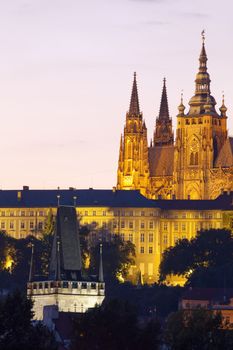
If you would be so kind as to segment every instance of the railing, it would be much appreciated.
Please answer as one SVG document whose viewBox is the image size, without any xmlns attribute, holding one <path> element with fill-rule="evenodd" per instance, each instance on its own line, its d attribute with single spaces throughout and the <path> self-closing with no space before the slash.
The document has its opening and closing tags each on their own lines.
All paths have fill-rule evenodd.
<svg viewBox="0 0 233 350">
<path fill-rule="evenodd" d="M 65 281 L 51 281 L 29 282 L 27 284 L 27 295 L 37 295 L 58 293 L 65 294 L 82 294 L 103 295 L 105 288 L 105 283 L 101 282 L 97 282 L 75 281 Z"/>
</svg>

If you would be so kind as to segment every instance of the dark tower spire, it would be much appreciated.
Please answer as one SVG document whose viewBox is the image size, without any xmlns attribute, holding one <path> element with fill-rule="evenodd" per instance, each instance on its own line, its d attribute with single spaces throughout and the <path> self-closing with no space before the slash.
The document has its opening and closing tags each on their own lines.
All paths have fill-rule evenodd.
<svg viewBox="0 0 233 350">
<path fill-rule="evenodd" d="M 161 99 L 159 115 L 156 119 L 156 122 L 154 134 L 154 145 L 156 145 L 173 144 L 173 140 L 172 121 L 169 115 L 168 103 L 166 85 L 166 80 L 164 77 L 163 84 L 162 95 Z"/>
<path fill-rule="evenodd" d="M 166 78 L 164 78 L 163 83 L 163 87 L 161 101 L 159 115 L 159 119 L 162 120 L 168 120 L 169 118 L 168 100 L 167 99 L 166 82 Z"/>
<path fill-rule="evenodd" d="M 136 76 L 136 72 L 134 72 L 134 77 L 132 90 L 131 97 L 129 112 L 129 115 L 140 115 L 140 111 L 139 102 L 137 86 Z"/>
<path fill-rule="evenodd" d="M 31 256 L 30 265 L 29 278 L 29 282 L 32 282 L 33 281 L 33 277 L 34 263 L 34 245 L 32 242 L 31 247 Z"/>
<path fill-rule="evenodd" d="M 102 252 L 102 244 L 100 244 L 100 253 L 99 268 L 99 282 L 104 282 L 103 267 Z"/>
</svg>

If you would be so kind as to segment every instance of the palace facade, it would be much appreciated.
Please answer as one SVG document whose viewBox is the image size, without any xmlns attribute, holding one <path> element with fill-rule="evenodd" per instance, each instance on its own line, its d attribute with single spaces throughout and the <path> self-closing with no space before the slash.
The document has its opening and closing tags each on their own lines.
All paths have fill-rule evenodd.
<svg viewBox="0 0 233 350">
<path fill-rule="evenodd" d="M 0 190 L 0 228 L 15 238 L 23 238 L 30 234 L 40 237 L 50 210 L 56 215 L 58 205 L 74 205 L 82 225 L 87 225 L 90 229 L 90 239 L 97 240 L 105 239 L 110 234 L 117 234 L 125 241 L 130 241 L 135 245 L 136 253 L 135 266 L 131 266 L 129 277 L 135 283 L 140 272 L 145 282 L 152 283 L 158 280 L 158 272 L 162 254 L 166 248 L 175 244 L 178 239 L 195 237 L 198 230 L 213 228 L 233 228 L 233 193 L 225 192 L 214 200 L 154 200 L 148 199 L 135 190 L 128 191 L 120 190 L 96 190 L 92 189 L 86 190 L 30 190 L 27 186 L 22 190 Z M 181 282 L 173 278 L 173 283 Z"/>
<path fill-rule="evenodd" d="M 156 119 L 153 139 L 148 147 L 146 123 L 140 110 L 136 78 L 135 73 L 129 110 L 126 115 L 126 120 L 123 137 L 121 136 L 117 178 L 117 189 L 131 190 L 137 189 L 148 198 L 181 199 L 214 199 L 224 190 L 233 190 L 233 138 L 228 136 L 227 127 L 227 109 L 225 105 L 223 96 L 221 107 L 216 111 L 216 102 L 210 91 L 210 78 L 207 68 L 207 57 L 204 36 L 199 61 L 199 68 L 195 82 L 195 93 L 189 102 L 189 108 L 186 114 L 182 96 L 178 109 L 176 134 L 175 141 L 172 125 L 172 120 L 169 115 L 167 93 L 165 79 L 163 88 L 159 115 Z"/>
</svg>

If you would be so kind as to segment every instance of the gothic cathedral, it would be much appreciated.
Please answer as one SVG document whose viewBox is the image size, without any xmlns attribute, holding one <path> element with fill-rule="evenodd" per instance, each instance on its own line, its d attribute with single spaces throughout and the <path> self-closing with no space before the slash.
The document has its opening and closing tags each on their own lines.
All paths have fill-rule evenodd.
<svg viewBox="0 0 233 350">
<path fill-rule="evenodd" d="M 163 88 L 159 115 L 156 119 L 154 135 L 149 148 L 148 146 L 146 125 L 140 110 L 136 78 L 135 73 L 129 110 L 126 116 L 126 121 L 124 129 L 124 134 L 121 138 L 117 178 L 117 189 L 129 190 L 137 189 L 146 197 L 154 199 L 214 199 L 223 191 L 233 190 L 233 138 L 227 136 L 227 109 L 224 102 L 224 95 L 219 114 L 215 108 L 216 102 L 210 91 L 210 78 L 207 69 L 207 57 L 204 36 L 199 61 L 199 70 L 196 76 L 195 85 L 195 95 L 189 100 L 189 110 L 186 114 L 182 96 L 178 109 L 176 137 L 175 142 L 172 126 L 172 120 L 169 115 L 168 103 L 165 78 Z"/>
</svg>

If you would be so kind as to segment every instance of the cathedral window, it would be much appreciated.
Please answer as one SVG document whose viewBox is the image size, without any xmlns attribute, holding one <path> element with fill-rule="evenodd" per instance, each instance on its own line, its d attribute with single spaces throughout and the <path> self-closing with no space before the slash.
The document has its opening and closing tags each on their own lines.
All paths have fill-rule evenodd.
<svg viewBox="0 0 233 350">
<path fill-rule="evenodd" d="M 164 223 L 164 228 L 163 226 L 165 232 L 166 230 L 167 232 L 168 226 L 168 224 L 166 223 Z"/>
<path fill-rule="evenodd" d="M 121 233 L 120 236 L 121 240 L 124 241 L 124 233 Z"/>
<path fill-rule="evenodd" d="M 145 212 L 143 211 L 141 211 L 141 216 L 145 216 Z"/>
<path fill-rule="evenodd" d="M 190 165 L 198 165 L 198 152 L 191 152 L 190 157 Z"/>
<path fill-rule="evenodd" d="M 93 211 L 93 216 L 96 216 L 96 211 Z"/>
<path fill-rule="evenodd" d="M 186 224 L 183 223 L 182 226 L 182 231 L 185 231 L 186 229 Z"/>
<path fill-rule="evenodd" d="M 121 228 L 125 228 L 125 222 L 123 220 L 121 223 Z"/>
<path fill-rule="evenodd" d="M 153 252 L 153 247 L 149 247 L 149 254 L 152 254 Z"/>
<path fill-rule="evenodd" d="M 152 243 L 153 241 L 153 233 L 149 233 L 149 242 Z"/>
<path fill-rule="evenodd" d="M 23 222 L 21 222 L 20 228 L 23 229 L 25 229 L 25 223 Z"/>
<path fill-rule="evenodd" d="M 141 225 L 141 229 L 144 229 L 145 228 L 145 224 L 142 220 Z"/>
<path fill-rule="evenodd" d="M 178 223 L 174 223 L 174 230 L 177 231 L 178 231 Z"/>
<path fill-rule="evenodd" d="M 167 235 L 164 235 L 163 237 L 163 241 L 164 245 L 167 245 L 168 243 L 168 239 Z"/>
<path fill-rule="evenodd" d="M 140 238 L 140 242 L 144 242 L 145 240 L 145 234 L 143 233 L 141 233 Z"/>
<path fill-rule="evenodd" d="M 132 242 L 133 242 L 133 234 L 131 232 L 129 235 L 129 241 Z"/>
<path fill-rule="evenodd" d="M 10 229 L 14 229 L 14 222 L 11 221 L 10 224 Z"/>
<path fill-rule="evenodd" d="M 133 229 L 133 222 L 131 220 L 129 223 L 129 229 Z"/>
<path fill-rule="evenodd" d="M 140 253 L 143 254 L 144 254 L 144 247 L 142 247 L 144 246 L 140 247 Z"/>
</svg>

